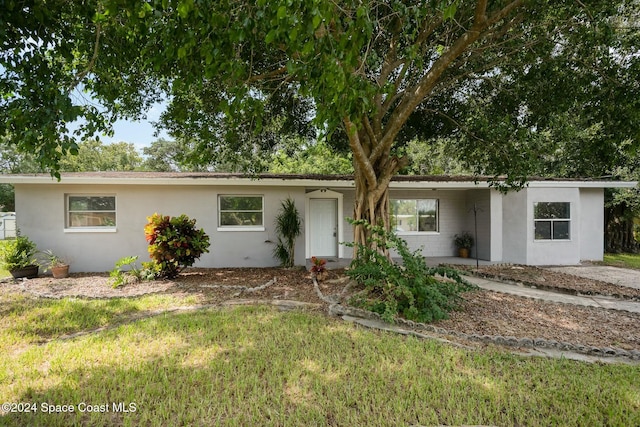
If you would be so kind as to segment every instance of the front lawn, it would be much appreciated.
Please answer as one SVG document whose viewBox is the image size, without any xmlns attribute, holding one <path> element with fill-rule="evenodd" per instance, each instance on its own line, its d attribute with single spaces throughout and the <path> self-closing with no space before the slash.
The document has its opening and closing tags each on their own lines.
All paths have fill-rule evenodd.
<svg viewBox="0 0 640 427">
<path fill-rule="evenodd" d="M 434 342 L 363 329 L 315 312 L 281 312 L 268 307 L 217 308 L 186 312 L 171 312 L 140 319 L 142 314 L 181 305 L 193 304 L 193 300 L 159 295 L 107 301 L 58 300 L 51 301 L 0 294 L 0 402 L 29 403 L 14 408 L 33 412 L 0 415 L 0 425 L 62 426 L 67 425 L 339 425 L 358 426 L 381 425 L 640 425 L 640 366 L 588 364 L 563 360 L 518 357 L 498 350 L 468 351 Z M 69 339 L 60 336 L 99 327 L 107 329 Z"/>
<path fill-rule="evenodd" d="M 0 278 L 7 277 L 11 276 L 10 275 L 9 271 L 1 269 L 0 270 Z M 0 246 L 4 246 L 8 241 L 9 240 L 0 240 Z"/>
<path fill-rule="evenodd" d="M 603 264 L 618 267 L 637 269 L 640 269 L 640 254 L 611 254 L 609 253 L 604 255 Z"/>
</svg>

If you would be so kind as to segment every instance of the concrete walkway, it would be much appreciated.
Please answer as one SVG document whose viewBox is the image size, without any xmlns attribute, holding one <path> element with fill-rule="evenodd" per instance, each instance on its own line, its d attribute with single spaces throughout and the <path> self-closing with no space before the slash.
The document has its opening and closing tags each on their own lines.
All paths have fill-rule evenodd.
<svg viewBox="0 0 640 427">
<path fill-rule="evenodd" d="M 467 281 L 478 286 L 483 289 L 536 299 L 554 302 L 601 308 L 613 310 L 627 311 L 636 313 L 640 313 L 640 302 L 630 301 L 616 298 L 601 296 L 578 296 L 527 287 L 527 286 L 514 285 L 472 276 L 465 276 Z"/>
</svg>

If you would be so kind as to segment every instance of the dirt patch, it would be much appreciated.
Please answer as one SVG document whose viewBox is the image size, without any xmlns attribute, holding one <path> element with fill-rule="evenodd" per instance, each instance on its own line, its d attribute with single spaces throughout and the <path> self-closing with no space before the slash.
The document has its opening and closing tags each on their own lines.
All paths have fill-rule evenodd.
<svg viewBox="0 0 640 427">
<path fill-rule="evenodd" d="M 4 292 L 19 292 L 49 298 L 79 297 L 84 298 L 116 298 L 133 297 L 156 293 L 184 295 L 195 295 L 202 304 L 218 303 L 233 298 L 285 299 L 316 303 L 322 302 L 318 297 L 314 289 L 309 272 L 303 269 L 259 268 L 226 268 L 222 269 L 187 269 L 174 280 L 161 280 L 128 284 L 114 289 L 108 274 L 73 274 L 65 279 L 54 279 L 48 275 L 33 279 L 14 281 L 6 278 L 0 286 Z M 342 276 L 343 270 L 330 270 L 326 280 L 321 283 L 321 291 L 330 294 L 339 293 L 344 286 L 343 282 L 337 283 L 333 282 Z M 260 288 L 268 284 L 265 288 L 257 291 L 252 288 Z"/>
<path fill-rule="evenodd" d="M 640 350 L 640 315 L 586 307 L 540 301 L 482 290 L 465 293 L 461 311 L 452 313 L 450 319 L 435 324 L 445 329 L 470 334 L 512 336 L 518 338 L 539 338 L 592 346 Z M 317 296 L 309 272 L 301 269 L 259 268 L 226 268 L 222 269 L 188 269 L 175 280 L 137 283 L 114 289 L 107 274 L 76 274 L 67 279 L 40 278 L 16 282 L 7 280 L 0 284 L 0 292 L 18 292 L 48 298 L 78 297 L 83 298 L 111 298 L 132 297 L 153 293 L 195 296 L 198 304 L 220 304 L 231 300 L 246 299 L 270 301 L 277 300 L 293 300 L 320 304 L 326 308 L 328 304 Z M 531 267 L 521 268 L 489 266 L 481 268 L 481 273 L 509 281 L 526 282 L 535 286 L 604 295 L 611 295 L 613 285 Z M 342 268 L 328 271 L 328 277 L 318 285 L 324 296 L 339 295 L 346 283 Z M 637 297 L 634 289 L 629 289 L 630 297 Z"/>
<path fill-rule="evenodd" d="M 511 336 L 519 339 L 524 338 L 552 340 L 587 346 L 604 347 L 613 347 L 629 350 L 640 349 L 640 315 L 636 313 L 629 313 L 590 307 L 586 307 L 535 300 L 522 297 L 483 290 L 464 293 L 465 300 L 460 311 L 451 313 L 449 319 L 438 322 L 434 326 L 467 334 Z"/>
</svg>

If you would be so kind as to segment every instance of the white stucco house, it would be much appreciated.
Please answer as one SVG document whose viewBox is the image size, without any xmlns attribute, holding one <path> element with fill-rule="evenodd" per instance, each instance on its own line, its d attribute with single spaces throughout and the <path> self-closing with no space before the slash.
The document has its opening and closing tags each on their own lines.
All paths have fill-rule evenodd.
<svg viewBox="0 0 640 427">
<path fill-rule="evenodd" d="M 202 267 L 260 267 L 278 265 L 272 253 L 276 236 L 274 222 L 282 200 L 292 197 L 303 218 L 304 230 L 297 243 L 296 262 L 301 265 L 312 256 L 331 258 L 351 258 L 352 250 L 343 244 L 352 240 L 352 228 L 346 218 L 352 216 L 355 190 L 353 179 L 348 176 L 311 175 L 303 176 L 265 174 L 255 177 L 232 174 L 204 173 L 95 172 L 83 173 L 64 173 L 60 182 L 46 174 L 26 175 L 0 175 L 0 182 L 15 185 L 18 226 L 22 234 L 30 237 L 42 249 L 50 249 L 70 260 L 73 271 L 109 271 L 122 256 L 137 255 L 143 260 L 149 259 L 143 230 L 149 216 L 155 212 L 173 216 L 184 214 L 195 219 L 211 238 L 210 253 L 204 254 L 196 265 Z M 638 183 L 589 180 L 533 180 L 521 191 L 503 194 L 491 187 L 487 179 L 467 177 L 399 176 L 390 183 L 390 192 L 395 230 L 415 249 L 421 248 L 425 257 L 449 257 L 455 255 L 454 236 L 464 231 L 474 232 L 474 206 L 478 225 L 477 243 L 471 254 L 487 261 L 534 265 L 558 265 L 577 264 L 585 260 L 602 260 L 604 243 L 604 187 L 633 187 Z"/>
</svg>

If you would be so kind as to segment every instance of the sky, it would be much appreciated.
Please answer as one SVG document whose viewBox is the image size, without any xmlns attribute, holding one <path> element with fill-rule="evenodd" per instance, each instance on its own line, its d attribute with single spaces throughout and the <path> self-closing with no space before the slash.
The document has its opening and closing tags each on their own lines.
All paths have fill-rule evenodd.
<svg viewBox="0 0 640 427">
<path fill-rule="evenodd" d="M 114 143 L 123 141 L 133 144 L 138 151 L 142 152 L 142 148 L 149 146 L 154 141 L 160 138 L 170 139 L 166 132 L 162 131 L 158 136 L 154 136 L 155 130 L 151 123 L 158 120 L 162 111 L 166 108 L 166 103 L 156 103 L 147 114 L 147 119 L 143 121 L 131 121 L 119 120 L 114 125 L 114 135 L 111 137 L 100 135 L 100 140 L 105 143 Z"/>
</svg>

